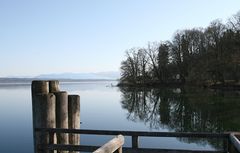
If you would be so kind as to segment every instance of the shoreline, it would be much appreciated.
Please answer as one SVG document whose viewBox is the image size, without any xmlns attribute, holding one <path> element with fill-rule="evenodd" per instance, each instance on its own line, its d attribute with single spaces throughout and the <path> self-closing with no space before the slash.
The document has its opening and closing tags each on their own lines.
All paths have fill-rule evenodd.
<svg viewBox="0 0 240 153">
<path fill-rule="evenodd" d="M 144 88 L 155 88 L 164 87 L 177 88 L 186 87 L 184 86 L 192 87 L 208 89 L 212 89 L 227 90 L 240 90 L 240 84 L 227 84 L 229 83 L 221 84 L 213 84 L 211 85 L 201 84 L 202 85 L 198 84 L 182 83 L 179 82 L 163 83 L 154 82 L 148 83 L 122 83 L 120 82 L 115 86 L 120 87 L 127 87 Z"/>
</svg>

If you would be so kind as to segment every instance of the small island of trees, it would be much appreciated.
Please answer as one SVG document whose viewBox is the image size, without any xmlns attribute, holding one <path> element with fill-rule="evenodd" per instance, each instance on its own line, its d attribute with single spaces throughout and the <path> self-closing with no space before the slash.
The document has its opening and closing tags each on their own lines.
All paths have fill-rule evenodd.
<svg viewBox="0 0 240 153">
<path fill-rule="evenodd" d="M 175 33 L 171 41 L 154 42 L 148 43 L 147 47 L 141 48 L 138 47 L 130 49 L 126 51 L 126 59 L 121 62 L 121 76 L 119 86 L 151 86 L 185 84 L 204 86 L 214 86 L 218 85 L 223 86 L 239 86 L 240 72 L 240 12 L 230 18 L 226 24 L 224 24 L 219 20 L 214 20 L 207 28 L 197 28 L 180 30 Z"/>
</svg>

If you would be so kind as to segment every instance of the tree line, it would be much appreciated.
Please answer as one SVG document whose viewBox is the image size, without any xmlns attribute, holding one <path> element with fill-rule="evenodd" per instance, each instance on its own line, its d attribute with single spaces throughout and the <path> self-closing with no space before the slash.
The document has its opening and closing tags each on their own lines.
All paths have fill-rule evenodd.
<svg viewBox="0 0 240 153">
<path fill-rule="evenodd" d="M 179 30 L 173 35 L 173 39 L 171 41 L 151 42 L 144 48 L 137 47 L 126 50 L 126 59 L 122 60 L 120 69 L 121 73 L 120 84 L 137 85 L 137 84 L 142 85 L 181 83 L 181 84 L 188 83 L 201 85 L 206 84 L 225 84 L 230 82 L 237 83 L 239 82 L 240 74 L 240 11 L 229 19 L 227 23 L 223 24 L 221 20 L 213 20 L 207 28 L 198 28 Z"/>
</svg>

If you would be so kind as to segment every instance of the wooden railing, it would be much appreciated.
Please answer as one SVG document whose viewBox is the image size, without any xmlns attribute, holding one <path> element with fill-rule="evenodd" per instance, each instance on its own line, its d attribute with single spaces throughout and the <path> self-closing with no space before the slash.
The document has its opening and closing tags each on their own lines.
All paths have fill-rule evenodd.
<svg viewBox="0 0 240 153">
<path fill-rule="evenodd" d="M 107 143 L 105 144 L 101 147 L 94 151 L 93 153 L 112 153 L 116 151 L 118 152 L 116 153 L 122 153 L 122 147 L 124 143 L 124 137 L 122 135 L 118 135 L 117 137 L 111 140 Z"/>
<path fill-rule="evenodd" d="M 69 129 L 47 128 L 36 128 L 35 131 L 38 132 L 45 132 L 49 133 L 50 137 L 49 139 L 54 136 L 55 133 L 66 133 L 79 134 L 102 135 L 118 135 L 120 134 L 124 136 L 130 136 L 132 141 L 132 147 L 126 147 L 122 148 L 124 153 L 130 152 L 133 153 L 149 152 L 153 153 L 170 152 L 170 153 L 177 152 L 193 153 L 212 152 L 220 152 L 232 152 L 240 152 L 240 143 L 237 137 L 235 135 L 237 134 L 227 133 L 202 133 L 180 132 L 154 132 L 132 131 L 117 131 L 99 130 L 95 130 L 73 129 Z M 217 150 L 215 151 L 211 150 L 207 151 L 197 150 L 185 150 L 167 149 L 163 149 L 143 148 L 139 148 L 139 137 L 181 137 L 196 138 L 217 139 L 222 141 L 223 142 L 223 146 L 222 150 Z M 71 145 L 55 144 L 51 143 L 53 144 L 40 145 L 38 149 L 51 150 L 60 150 L 77 151 L 81 151 L 92 152 L 96 150 L 102 146 L 97 146 L 75 145 Z"/>
<path fill-rule="evenodd" d="M 235 133 L 230 133 L 229 136 L 229 142 L 228 151 L 231 153 L 240 153 L 240 144 L 239 137 L 240 133 L 233 132 Z"/>
</svg>

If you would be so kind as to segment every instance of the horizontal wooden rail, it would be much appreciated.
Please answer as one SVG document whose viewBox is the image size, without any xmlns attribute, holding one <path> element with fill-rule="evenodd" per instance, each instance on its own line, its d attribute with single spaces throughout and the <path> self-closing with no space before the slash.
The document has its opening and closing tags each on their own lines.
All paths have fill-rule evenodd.
<svg viewBox="0 0 240 153">
<path fill-rule="evenodd" d="M 124 143 L 124 137 L 122 135 L 118 135 L 118 136 L 114 138 L 105 144 L 101 147 L 94 151 L 93 153 L 112 153 L 116 151 L 117 149 L 118 151 L 118 153 L 122 153 L 122 147 Z"/>
<path fill-rule="evenodd" d="M 71 151 L 77 151 L 92 152 L 101 147 L 102 146 L 97 146 L 81 145 L 75 145 L 59 144 L 49 144 L 47 145 L 40 145 L 39 144 L 38 149 L 43 150 L 56 150 Z"/>
<path fill-rule="evenodd" d="M 216 150 L 211 151 L 203 150 L 187 150 L 179 149 L 181 150 L 173 149 L 161 149 L 143 148 L 135 148 L 123 147 L 123 152 L 126 153 L 149 153 L 147 152 L 156 153 L 225 153 L 226 151 L 219 150 L 215 151 Z M 92 152 L 100 147 L 101 146 L 97 146 L 79 145 L 72 145 L 56 144 L 52 144 L 50 145 L 46 145 L 38 146 L 42 149 L 47 150 L 60 150 L 73 151 L 77 151 Z"/>
<path fill-rule="evenodd" d="M 82 134 L 101 135 L 118 135 L 120 134 L 126 136 L 136 136 L 155 137 L 185 137 L 204 138 L 224 138 L 228 139 L 229 137 L 229 133 L 204 133 L 186 132 L 153 132 L 135 131 L 118 131 L 100 130 L 95 130 L 77 129 L 69 129 L 51 128 L 35 128 L 35 130 L 41 132 L 60 133 L 67 133 Z"/>
</svg>

